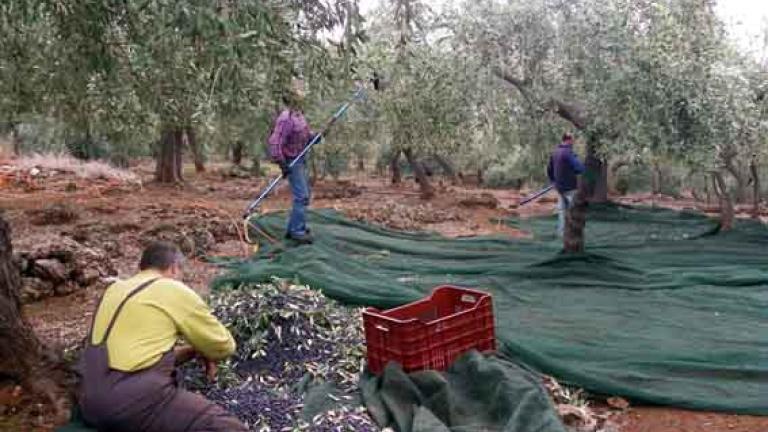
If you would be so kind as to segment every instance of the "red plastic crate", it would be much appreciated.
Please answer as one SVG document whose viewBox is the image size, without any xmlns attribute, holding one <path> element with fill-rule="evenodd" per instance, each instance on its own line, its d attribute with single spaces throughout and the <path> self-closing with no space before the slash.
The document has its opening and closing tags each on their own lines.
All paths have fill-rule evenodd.
<svg viewBox="0 0 768 432">
<path fill-rule="evenodd" d="M 494 351 L 496 347 L 492 301 L 492 295 L 480 291 L 452 286 L 441 286 L 434 289 L 429 297 L 409 304 L 385 311 L 369 308 L 363 312 L 367 349 L 368 368 L 372 373 L 379 374 L 390 360 L 400 363 L 406 372 L 426 369 L 439 370 L 446 370 L 457 357 L 473 348 L 482 352 Z"/>
</svg>

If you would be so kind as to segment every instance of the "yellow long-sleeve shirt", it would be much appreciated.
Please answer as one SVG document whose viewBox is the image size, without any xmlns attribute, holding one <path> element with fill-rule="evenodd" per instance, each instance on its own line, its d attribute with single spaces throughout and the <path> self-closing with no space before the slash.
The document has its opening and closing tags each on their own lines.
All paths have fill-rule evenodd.
<svg viewBox="0 0 768 432">
<path fill-rule="evenodd" d="M 216 360 L 225 358 L 235 352 L 235 343 L 231 334 L 212 314 L 208 307 L 198 294 L 181 282 L 166 278 L 161 278 L 127 301 L 115 323 L 107 343 L 110 367 L 123 372 L 132 372 L 152 366 L 167 352 L 172 349 L 180 335 L 200 353 L 209 359 Z M 107 327 L 120 302 L 132 291 L 146 281 L 161 277 L 155 271 L 144 271 L 126 280 L 116 282 L 107 289 L 96 315 L 91 342 L 95 344 L 101 342 Z"/>
</svg>

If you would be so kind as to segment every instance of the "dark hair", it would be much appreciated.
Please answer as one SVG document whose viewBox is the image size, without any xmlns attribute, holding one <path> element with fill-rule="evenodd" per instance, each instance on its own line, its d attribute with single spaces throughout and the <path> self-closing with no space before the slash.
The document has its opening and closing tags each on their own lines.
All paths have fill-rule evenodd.
<svg viewBox="0 0 768 432">
<path fill-rule="evenodd" d="M 301 103 L 299 95 L 295 91 L 289 90 L 282 93 L 282 100 L 286 107 L 292 110 L 296 110 L 301 108 Z"/>
<path fill-rule="evenodd" d="M 183 257 L 178 247 L 172 243 L 160 241 L 155 241 L 148 245 L 143 252 L 139 264 L 139 270 L 155 269 L 162 271 L 167 270 L 175 264 L 179 263 Z"/>
<path fill-rule="evenodd" d="M 566 141 L 573 140 L 573 135 L 567 132 L 562 135 L 562 141 Z"/>
</svg>

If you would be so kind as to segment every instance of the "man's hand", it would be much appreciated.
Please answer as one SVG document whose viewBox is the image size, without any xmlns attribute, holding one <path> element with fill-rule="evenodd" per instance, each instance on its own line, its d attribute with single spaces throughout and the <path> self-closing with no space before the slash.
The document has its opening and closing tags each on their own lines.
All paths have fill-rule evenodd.
<svg viewBox="0 0 768 432">
<path fill-rule="evenodd" d="M 216 381 L 218 370 L 218 365 L 216 361 L 211 360 L 203 358 L 202 360 L 205 368 L 207 380 L 212 383 Z"/>
<path fill-rule="evenodd" d="M 290 168 L 288 163 L 284 161 L 279 162 L 279 164 L 283 178 L 287 178 L 290 174 Z"/>
<path fill-rule="evenodd" d="M 192 346 L 188 345 L 183 345 L 178 347 L 174 348 L 175 363 L 177 366 L 187 362 L 193 359 L 198 355 Z"/>
</svg>

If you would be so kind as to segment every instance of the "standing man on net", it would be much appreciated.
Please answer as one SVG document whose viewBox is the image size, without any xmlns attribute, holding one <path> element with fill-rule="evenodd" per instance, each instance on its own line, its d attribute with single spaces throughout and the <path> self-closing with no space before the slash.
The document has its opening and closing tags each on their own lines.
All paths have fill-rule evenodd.
<svg viewBox="0 0 768 432">
<path fill-rule="evenodd" d="M 307 170 L 304 156 L 291 167 L 289 166 L 297 157 L 314 136 L 310 129 L 302 110 L 303 96 L 299 91 L 295 90 L 286 94 L 283 98 L 285 108 L 276 119 L 273 131 L 268 140 L 269 153 L 272 160 L 280 166 L 283 176 L 288 179 L 293 199 L 293 206 L 288 220 L 286 238 L 291 239 L 300 244 L 311 244 L 313 239 L 306 225 L 306 209 L 310 201 L 310 190 L 307 175 Z"/>
<path fill-rule="evenodd" d="M 81 376 L 78 400 L 84 422 L 102 432 L 246 432 L 246 426 L 222 408 L 201 396 L 177 387 L 175 366 L 198 357 L 204 362 L 209 380 L 215 378 L 216 362 L 234 354 L 235 343 L 230 333 L 211 313 L 210 309 L 194 291 L 179 281 L 183 257 L 175 245 L 158 241 L 144 249 L 139 265 L 140 272 L 131 278 L 116 282 L 107 288 L 94 315 L 93 324 L 80 360 L 79 369 Z M 189 345 L 175 347 L 180 335 Z"/>
<path fill-rule="evenodd" d="M 585 166 L 580 162 L 573 150 L 573 136 L 567 132 L 563 134 L 561 142 L 553 152 L 550 158 L 547 170 L 547 174 L 550 181 L 555 187 L 559 195 L 558 209 L 559 213 L 557 230 L 560 237 L 564 236 L 564 230 L 566 217 L 566 213 L 572 204 L 576 191 L 578 185 L 577 180 L 577 176 L 585 172 Z"/>
</svg>

